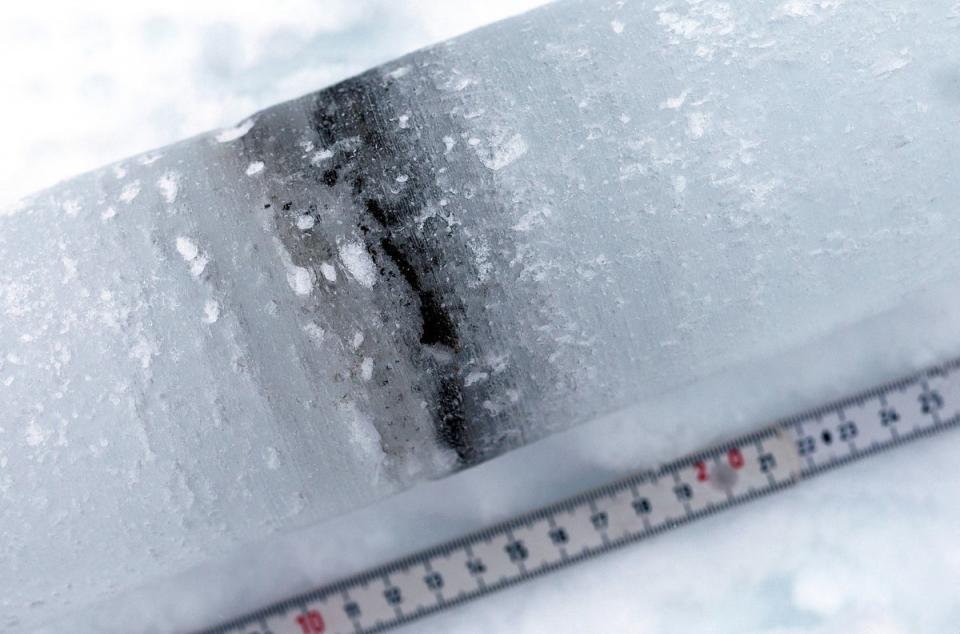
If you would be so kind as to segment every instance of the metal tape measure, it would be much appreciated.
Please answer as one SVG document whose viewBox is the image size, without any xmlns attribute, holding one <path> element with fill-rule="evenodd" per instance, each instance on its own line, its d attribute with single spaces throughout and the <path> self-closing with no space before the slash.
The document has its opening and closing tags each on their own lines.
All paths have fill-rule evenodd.
<svg viewBox="0 0 960 634">
<path fill-rule="evenodd" d="M 825 471 L 957 426 L 960 421 L 960 358 L 898 381 L 891 382 L 780 421 L 775 425 L 606 486 L 289 599 L 207 630 L 201 634 L 369 634 L 383 631 L 646 538 L 780 490 Z"/>
</svg>

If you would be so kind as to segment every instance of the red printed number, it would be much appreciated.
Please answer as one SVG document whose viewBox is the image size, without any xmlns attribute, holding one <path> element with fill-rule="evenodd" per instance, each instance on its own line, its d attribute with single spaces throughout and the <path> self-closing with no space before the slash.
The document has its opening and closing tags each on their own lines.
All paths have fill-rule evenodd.
<svg viewBox="0 0 960 634">
<path fill-rule="evenodd" d="M 325 623 L 321 613 L 315 610 L 311 610 L 297 617 L 296 621 L 300 626 L 302 630 L 302 634 L 322 634 L 325 630 Z"/>
<path fill-rule="evenodd" d="M 742 454 L 738 448 L 731 448 L 728 453 L 728 461 L 731 467 L 736 470 L 742 468 L 744 465 L 744 458 Z"/>
<path fill-rule="evenodd" d="M 696 476 L 697 480 L 702 482 L 708 480 L 708 474 L 706 464 L 702 461 L 698 461 L 694 466 L 696 470 Z"/>
</svg>

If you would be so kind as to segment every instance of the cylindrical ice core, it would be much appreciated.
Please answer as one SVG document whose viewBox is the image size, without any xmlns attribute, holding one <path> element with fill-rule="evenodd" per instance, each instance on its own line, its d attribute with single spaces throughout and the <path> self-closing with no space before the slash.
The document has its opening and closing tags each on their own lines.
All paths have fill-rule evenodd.
<svg viewBox="0 0 960 634">
<path fill-rule="evenodd" d="M 236 126 L 100 169 L 25 200 L 0 215 L 0 495 L 2 499 L 0 605 L 8 624 L 29 623 L 36 600 L 82 604 L 272 531 L 346 511 L 422 478 L 433 477 L 732 365 L 787 349 L 893 305 L 910 290 L 960 269 L 957 156 L 960 145 L 960 21 L 950 0 L 910 4 L 880 0 L 868 3 L 812 2 L 731 6 L 721 2 L 563 2 L 418 53 L 331 88 L 261 112 Z"/>
</svg>

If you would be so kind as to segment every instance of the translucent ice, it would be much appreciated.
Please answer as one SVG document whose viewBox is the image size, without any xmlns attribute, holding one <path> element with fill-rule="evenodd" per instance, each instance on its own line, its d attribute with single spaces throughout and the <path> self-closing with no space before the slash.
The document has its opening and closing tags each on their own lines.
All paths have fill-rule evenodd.
<svg viewBox="0 0 960 634">
<path fill-rule="evenodd" d="M 440 475 L 717 372 L 782 352 L 897 305 L 907 292 L 960 271 L 957 231 L 958 48 L 952 2 L 902 3 L 884 0 L 868 4 L 830 2 L 734 7 L 722 2 L 564 2 L 422 52 L 320 92 L 263 111 L 236 126 L 73 179 L 0 215 L 0 397 L 4 406 L 0 451 L 4 513 L 0 557 L 9 563 L 0 585 L 11 624 L 36 600 L 88 601 L 291 525 L 328 518 L 423 479 Z"/>
</svg>

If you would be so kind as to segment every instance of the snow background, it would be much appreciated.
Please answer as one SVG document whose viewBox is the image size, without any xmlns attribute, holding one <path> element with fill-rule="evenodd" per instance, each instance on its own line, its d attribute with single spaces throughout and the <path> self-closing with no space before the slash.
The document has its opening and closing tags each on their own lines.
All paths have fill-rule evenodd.
<svg viewBox="0 0 960 634">
<path fill-rule="evenodd" d="M 960 585 L 960 555 L 955 538 L 960 506 L 949 493 L 960 487 L 954 464 L 959 439 L 948 435 L 828 476 L 777 497 L 468 606 L 407 628 L 410 632 L 573 631 L 654 632 L 940 632 L 955 631 L 960 618 L 956 598 Z M 415 48 L 540 3 L 499 0 L 444 2 L 366 0 L 261 4 L 219 1 L 147 3 L 95 2 L 75 4 L 50 0 L 5 6 L 0 28 L 0 86 L 4 91 L 5 149 L 0 155 L 0 199 L 6 201 L 104 163 L 240 120 L 254 110 L 316 89 Z M 788 357 L 758 362 L 639 406 L 634 410 L 561 435 L 446 480 L 425 485 L 333 522 L 271 539 L 232 558 L 126 595 L 52 625 L 55 632 L 68 622 L 76 631 L 162 631 L 200 626 L 489 523 L 646 465 L 663 461 L 773 418 L 910 370 L 960 349 L 960 336 L 952 331 L 960 312 L 954 289 L 936 289 L 919 297 L 920 314 L 904 307 Z"/>
</svg>

